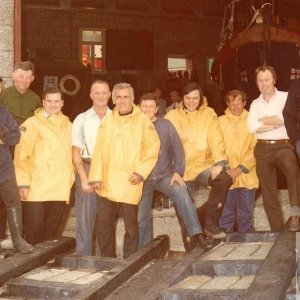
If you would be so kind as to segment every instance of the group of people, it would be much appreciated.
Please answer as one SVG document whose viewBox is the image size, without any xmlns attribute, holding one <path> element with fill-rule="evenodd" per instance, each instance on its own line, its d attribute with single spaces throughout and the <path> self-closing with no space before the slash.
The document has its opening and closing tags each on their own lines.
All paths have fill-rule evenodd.
<svg viewBox="0 0 300 300">
<path fill-rule="evenodd" d="M 295 106 L 299 109 L 298 86 L 292 88 L 287 101 L 287 93 L 275 89 L 276 73 L 272 66 L 262 66 L 256 70 L 256 82 L 261 95 L 252 102 L 249 114 L 244 108 L 248 97 L 240 90 L 229 91 L 225 97 L 227 108 L 224 115 L 218 118 L 214 110 L 210 108 L 199 84 L 190 82 L 183 87 L 181 102 L 164 116 L 160 112 L 160 99 L 158 91 L 144 93 L 136 106 L 133 87 L 127 83 L 116 83 L 111 91 L 107 82 L 100 80 L 93 82 L 90 90 L 91 108 L 77 116 L 73 123 L 62 113 L 63 95 L 57 87 L 46 88 L 41 103 L 38 96 L 28 88 L 34 78 L 34 67 L 29 61 L 17 64 L 13 74 L 13 86 L 3 90 L 0 96 L 0 115 L 0 196 L 6 206 L 9 226 L 15 248 L 24 253 L 32 251 L 32 246 L 56 235 L 75 179 L 76 241 L 76 254 L 81 255 L 92 255 L 93 231 L 95 227 L 100 256 L 116 257 L 116 245 L 115 241 L 116 221 L 119 215 L 123 216 L 125 227 L 123 257 L 127 258 L 152 240 L 151 208 L 154 189 L 168 195 L 174 204 L 185 240 L 186 251 L 198 246 L 208 249 L 213 245 L 213 240 L 224 239 L 227 233 L 236 230 L 243 232 L 253 232 L 253 211 L 256 191 L 260 183 L 264 204 L 272 231 L 281 231 L 284 225 L 277 196 L 276 167 L 280 168 L 286 176 L 291 204 L 291 216 L 287 225 L 290 231 L 300 231 L 300 183 L 299 168 L 293 144 L 300 156 L 300 136 Z M 191 196 L 196 183 L 210 187 L 209 197 L 205 205 L 204 219 L 201 223 Z M 108 106 L 108 102 L 111 97 L 115 108 L 111 111 Z M 22 237 L 24 224 L 25 241 Z"/>
</svg>

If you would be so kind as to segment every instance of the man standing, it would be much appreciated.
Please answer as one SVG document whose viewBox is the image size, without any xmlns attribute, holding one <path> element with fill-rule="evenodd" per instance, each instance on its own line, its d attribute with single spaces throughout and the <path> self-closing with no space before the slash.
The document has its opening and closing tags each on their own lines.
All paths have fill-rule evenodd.
<svg viewBox="0 0 300 300">
<path fill-rule="evenodd" d="M 112 257 L 116 257 L 115 248 L 115 236 L 116 220 L 118 209 L 120 209 L 125 223 L 125 232 L 123 251 L 123 257 L 126 258 L 135 252 L 138 247 L 138 222 L 137 218 L 138 210 L 138 204 L 142 195 L 143 181 L 147 178 L 157 161 L 160 145 L 158 136 L 152 123 L 134 104 L 134 94 L 133 89 L 130 84 L 124 83 L 119 83 L 114 86 L 112 93 L 112 98 L 115 108 L 112 113 L 105 120 L 101 125 L 98 135 L 92 159 L 89 177 L 89 182 L 97 191 L 100 196 L 98 202 L 98 230 L 97 235 L 101 256 Z"/>
<path fill-rule="evenodd" d="M 36 110 L 34 116 L 26 120 L 20 127 L 21 135 L 20 143 L 16 146 L 14 159 L 16 171 L 16 175 L 19 192 L 23 207 L 24 221 L 24 231 L 26 239 L 32 244 L 36 244 L 55 236 L 60 225 L 61 219 L 64 213 L 66 202 L 69 202 L 70 192 L 74 179 L 71 150 L 71 135 L 72 125 L 68 118 L 60 111 L 63 105 L 62 92 L 56 87 L 46 88 L 43 99 L 43 107 Z"/>
<path fill-rule="evenodd" d="M 92 255 L 93 228 L 97 211 L 97 203 L 96 194 L 88 183 L 88 176 L 91 160 L 93 153 L 99 127 L 105 116 L 111 112 L 107 105 L 111 94 L 109 86 L 107 82 L 98 80 L 91 84 L 90 96 L 93 102 L 93 106 L 85 112 L 77 116 L 73 123 L 72 130 L 72 156 L 73 164 L 77 172 L 75 179 L 75 199 L 76 221 L 76 253 L 79 255 Z"/>
<path fill-rule="evenodd" d="M 32 116 L 37 108 L 41 106 L 41 102 L 39 96 L 31 90 L 29 88 L 34 79 L 34 66 L 32 62 L 28 61 L 24 61 L 16 64 L 12 75 L 13 85 L 3 90 L 0 96 L 0 105 L 3 105 L 13 116 L 17 122 L 19 126 L 28 118 Z"/>
<path fill-rule="evenodd" d="M 13 85 L 7 88 L 2 90 L 0 94 L 0 105 L 2 105 L 12 114 L 16 121 L 19 127 L 27 118 L 31 117 L 36 109 L 41 106 L 41 102 L 39 96 L 35 93 L 29 89 L 30 86 L 34 79 L 34 66 L 32 62 L 28 61 L 24 61 L 16 64 L 12 75 Z M 6 221 L 6 209 L 3 205 L 3 202 L 0 198 L 0 239 L 5 237 Z"/>
<path fill-rule="evenodd" d="M 5 204 L 7 210 L 8 222 L 11 234 L 12 241 L 15 248 L 22 253 L 26 253 L 32 251 L 33 247 L 22 238 L 23 231 L 22 214 L 22 208 L 19 200 L 18 189 L 16 181 L 14 168 L 9 147 L 18 143 L 20 138 L 20 133 L 16 122 L 10 113 L 2 106 L 0 106 L 0 194 Z"/>
<path fill-rule="evenodd" d="M 225 98 L 228 107 L 223 116 L 219 117 L 221 129 L 226 146 L 226 154 L 228 158 L 230 167 L 227 168 L 227 173 L 233 178 L 233 184 L 228 193 L 219 223 L 221 228 L 225 229 L 226 232 L 232 232 L 236 223 L 237 225 L 237 232 L 251 232 L 254 230 L 253 225 L 253 211 L 255 200 L 256 189 L 258 188 L 258 180 L 255 166 L 256 164 L 253 152 L 256 142 L 255 135 L 250 133 L 247 124 L 247 119 L 248 113 L 244 108 L 247 100 L 247 96 L 243 91 L 237 90 L 231 90 L 226 93 Z"/>
<path fill-rule="evenodd" d="M 154 190 L 159 191 L 171 198 L 175 205 L 178 213 L 183 221 L 189 237 L 189 250 L 197 245 L 207 248 L 212 245 L 207 242 L 202 234 L 202 230 L 194 204 L 188 192 L 184 181 L 182 177 L 185 169 L 185 160 L 183 147 L 179 137 L 174 127 L 171 122 L 161 117 L 157 117 L 158 108 L 158 98 L 152 93 L 145 93 L 140 99 L 140 108 L 142 112 L 146 114 L 153 123 L 160 139 L 161 146 L 157 164 L 144 184 L 143 195 L 139 205 L 138 217 L 139 227 L 139 246 L 141 247 L 150 242 L 152 238 L 151 211 L 153 194 Z"/>
<path fill-rule="evenodd" d="M 294 144 L 296 149 L 296 151 L 300 159 L 300 79 L 298 79 L 291 85 L 283 112 L 284 121 L 285 125 L 288 135 Z"/>
<path fill-rule="evenodd" d="M 284 225 L 282 217 L 281 208 L 278 198 L 276 175 L 276 168 L 279 168 L 284 174 L 286 178 L 291 206 L 290 218 L 287 224 L 289 231 L 300 231 L 300 173 L 293 147 L 287 133 L 284 123 L 282 114 L 287 98 L 287 93 L 282 91 L 278 91 L 275 87 L 277 76 L 273 66 L 262 66 L 256 69 L 256 81 L 258 88 L 261 93 L 259 97 L 252 102 L 249 112 L 248 119 L 248 124 L 250 132 L 255 134 L 257 139 L 257 143 L 254 150 L 254 154 L 256 159 L 256 167 L 262 193 L 264 205 L 271 229 L 273 231 L 277 232 L 282 230 Z"/>
<path fill-rule="evenodd" d="M 232 184 L 232 179 L 226 172 L 225 167 L 227 163 L 227 158 L 225 152 L 225 145 L 220 127 L 219 121 L 214 110 L 208 107 L 206 99 L 203 95 L 201 86 L 196 83 L 189 83 L 183 89 L 183 102 L 174 110 L 168 112 L 165 118 L 172 122 L 176 129 L 182 142 L 184 148 L 186 161 L 186 167 L 183 179 L 186 181 L 189 191 L 192 192 L 195 180 L 202 185 L 207 186 L 211 186 L 209 197 L 205 207 L 205 233 L 215 239 L 221 239 L 227 236 L 219 227 L 220 208 L 224 203 L 229 189 Z"/>
</svg>

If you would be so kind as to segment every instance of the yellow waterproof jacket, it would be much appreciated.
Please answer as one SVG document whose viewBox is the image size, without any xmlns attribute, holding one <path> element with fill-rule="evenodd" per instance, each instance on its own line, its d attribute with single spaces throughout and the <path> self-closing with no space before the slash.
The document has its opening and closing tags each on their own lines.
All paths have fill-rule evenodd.
<svg viewBox="0 0 300 300">
<path fill-rule="evenodd" d="M 228 108 L 224 115 L 219 118 L 224 140 L 226 145 L 226 154 L 228 158 L 230 167 L 235 168 L 241 165 L 248 169 L 249 173 L 241 173 L 236 179 L 235 183 L 231 187 L 231 189 L 236 188 L 242 187 L 250 189 L 258 188 L 258 179 L 256 173 L 256 163 L 253 152 L 254 148 L 256 144 L 256 140 L 255 135 L 250 133 L 248 128 L 247 121 L 248 112 L 245 109 L 240 116 L 234 116 Z"/>
<path fill-rule="evenodd" d="M 29 187 L 29 192 L 27 201 L 64 201 L 69 202 L 70 192 L 74 179 L 74 175 L 71 154 L 71 123 L 67 117 L 61 113 L 57 115 L 52 115 L 46 119 L 43 108 L 38 108 L 35 112 L 34 116 L 29 118 L 20 126 L 21 136 L 20 143 L 16 146 L 14 160 L 16 173 L 17 183 L 19 187 Z"/>
<path fill-rule="evenodd" d="M 160 142 L 154 126 L 150 119 L 145 115 L 134 104 L 133 113 L 121 117 L 116 109 L 107 117 L 100 126 L 92 160 L 89 176 L 89 182 L 103 181 L 103 189 L 96 192 L 100 195 L 112 201 L 132 204 L 137 205 L 142 195 L 143 183 L 132 185 L 129 181 L 129 177 L 134 173 L 141 175 L 145 181 L 157 162 L 160 146 Z"/>
<path fill-rule="evenodd" d="M 184 147 L 186 162 L 186 168 L 184 176 L 184 181 L 192 181 L 203 171 L 219 162 L 226 161 L 225 149 L 225 145 L 217 116 L 213 109 L 207 106 L 206 97 L 199 109 L 193 112 L 185 112 L 182 102 L 178 107 L 178 108 L 167 113 L 165 118 L 171 121 L 175 127 L 179 135 Z"/>
</svg>

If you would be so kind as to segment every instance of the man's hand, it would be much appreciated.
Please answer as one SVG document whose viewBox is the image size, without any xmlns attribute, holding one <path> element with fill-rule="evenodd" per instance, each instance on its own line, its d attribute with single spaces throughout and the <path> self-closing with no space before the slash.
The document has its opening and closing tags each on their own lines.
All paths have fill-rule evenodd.
<svg viewBox="0 0 300 300">
<path fill-rule="evenodd" d="M 81 187 L 83 192 L 86 193 L 92 193 L 93 191 L 93 187 L 91 185 L 90 186 L 86 180 L 85 182 L 81 182 Z"/>
<path fill-rule="evenodd" d="M 19 187 L 19 195 L 21 200 L 27 200 L 28 195 L 29 191 L 29 188 L 27 187 Z"/>
<path fill-rule="evenodd" d="M 211 177 L 213 181 L 221 172 L 223 168 L 222 166 L 215 166 L 211 168 Z"/>
<path fill-rule="evenodd" d="M 171 180 L 170 185 L 172 185 L 176 182 L 181 186 L 187 188 L 185 183 L 183 179 L 180 175 L 181 174 L 179 174 L 175 172 L 172 177 Z"/>
<path fill-rule="evenodd" d="M 90 185 L 92 189 L 95 190 L 102 190 L 103 188 L 103 182 L 101 181 L 97 182 L 95 182 L 89 183 L 89 187 Z"/>
<path fill-rule="evenodd" d="M 0 144 L 4 144 L 4 143 L 0 138 Z"/>
<path fill-rule="evenodd" d="M 238 166 L 237 168 L 229 169 L 226 171 L 228 175 L 232 178 L 233 183 L 234 183 L 236 179 L 242 172 L 242 171 Z"/>
<path fill-rule="evenodd" d="M 129 178 L 129 182 L 134 185 L 136 185 L 142 182 L 143 180 L 142 176 L 139 175 L 135 173 L 133 173 Z"/>
</svg>

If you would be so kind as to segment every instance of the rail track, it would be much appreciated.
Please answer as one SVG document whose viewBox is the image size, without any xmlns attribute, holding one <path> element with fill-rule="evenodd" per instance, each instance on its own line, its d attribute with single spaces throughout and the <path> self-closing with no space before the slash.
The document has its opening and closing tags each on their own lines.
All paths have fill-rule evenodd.
<svg viewBox="0 0 300 300">
<path fill-rule="evenodd" d="M 127 259 L 95 257 L 84 257 L 66 253 L 74 247 L 74 240 L 70 238 L 61 238 L 55 241 L 49 241 L 36 246 L 34 252 L 30 254 L 16 254 L 4 259 L 0 260 L 0 282 L 2 286 L 0 292 L 0 299 L 74 299 L 78 300 L 91 299 L 124 300 L 143 299 L 147 300 L 160 299 L 168 300 L 215 299 L 264 299 L 269 300 L 284 299 L 291 300 L 296 299 L 297 289 L 295 276 L 296 264 L 296 234 L 289 232 L 279 233 L 256 233 L 228 235 L 227 240 L 222 242 L 207 253 L 197 247 L 188 255 L 177 257 L 169 253 L 169 236 L 162 236 L 158 237 Z"/>
</svg>

